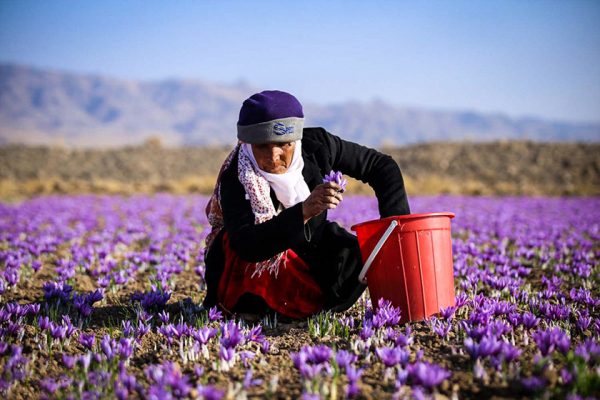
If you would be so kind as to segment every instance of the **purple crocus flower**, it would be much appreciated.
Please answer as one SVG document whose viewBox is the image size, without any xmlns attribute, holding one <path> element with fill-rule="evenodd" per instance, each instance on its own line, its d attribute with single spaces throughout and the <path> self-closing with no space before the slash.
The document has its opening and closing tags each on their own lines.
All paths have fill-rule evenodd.
<svg viewBox="0 0 600 400">
<path fill-rule="evenodd" d="M 576 324 L 579 329 L 583 332 L 584 332 L 590 327 L 592 320 L 593 319 L 589 316 L 585 315 L 579 315 L 576 321 Z"/>
<path fill-rule="evenodd" d="M 451 323 L 447 320 L 442 320 L 435 318 L 437 317 L 432 317 L 430 320 L 430 325 L 434 333 L 443 338 L 445 338 L 449 333 L 452 327 Z"/>
<path fill-rule="evenodd" d="M 148 378 L 152 383 L 148 390 L 148 397 L 155 398 L 152 396 L 159 395 L 163 397 L 155 397 L 157 398 L 172 398 L 183 398 L 188 395 L 192 388 L 189 382 L 189 378 L 180 371 L 178 364 L 170 362 L 166 362 L 163 364 L 149 366 L 145 371 Z"/>
<path fill-rule="evenodd" d="M 190 328 L 185 322 L 181 322 L 181 323 L 172 326 L 172 329 L 174 334 L 178 339 L 182 337 L 189 336 L 190 332 Z"/>
<path fill-rule="evenodd" d="M 422 386 L 426 388 L 431 389 L 441 384 L 446 379 L 450 377 L 451 373 L 442 367 L 436 364 L 432 364 L 425 362 L 418 362 L 407 367 L 411 381 L 416 385 Z"/>
<path fill-rule="evenodd" d="M 499 342 L 496 337 L 492 336 L 487 337 L 483 337 L 479 343 L 475 342 L 472 338 L 465 338 L 464 343 L 465 347 L 472 359 L 484 358 L 490 356 L 498 354 L 502 348 L 502 342 Z"/>
<path fill-rule="evenodd" d="M 465 293 L 459 293 L 456 297 L 455 307 L 458 309 L 462 307 L 468 303 L 469 301 L 469 296 Z"/>
<path fill-rule="evenodd" d="M 467 321 L 461 321 L 463 324 L 463 328 L 468 336 L 473 339 L 479 340 L 487 334 L 487 323 L 483 326 L 469 326 Z"/>
<path fill-rule="evenodd" d="M 0 322 L 4 322 L 9 321 L 12 316 L 11 312 L 8 310 L 4 308 L 3 308 L 1 309 L 0 310 Z"/>
<path fill-rule="evenodd" d="M 410 327 L 411 326 L 407 326 L 405 330 L 405 333 L 400 333 L 395 337 L 394 341 L 396 346 L 399 347 L 408 347 L 412 345 L 414 341 L 414 339 L 411 335 L 412 331 Z"/>
<path fill-rule="evenodd" d="M 520 324 L 521 320 L 521 315 L 517 312 L 512 312 L 507 315 L 507 319 L 512 326 L 515 327 Z"/>
<path fill-rule="evenodd" d="M 103 353 L 107 356 L 108 360 L 112 360 L 116 355 L 117 348 L 116 350 L 117 345 L 116 341 L 113 339 L 108 335 L 104 335 L 100 343 L 100 346 Z"/>
<path fill-rule="evenodd" d="M 303 365 L 307 363 L 307 352 L 303 349 L 302 349 L 298 352 L 293 352 L 290 354 L 290 358 L 291 358 L 294 365 L 297 369 L 300 369 Z"/>
<path fill-rule="evenodd" d="M 216 308 L 218 307 L 211 307 L 209 310 L 208 316 L 210 321 L 220 321 L 222 318 L 222 313 Z"/>
<path fill-rule="evenodd" d="M 552 352 L 557 348 L 564 354 L 566 354 L 570 347 L 570 340 L 565 332 L 557 327 L 544 330 L 538 330 L 533 334 L 533 338 L 537 345 L 542 355 L 546 356 Z"/>
<path fill-rule="evenodd" d="M 107 288 L 110 284 L 111 280 L 110 276 L 101 276 L 103 277 L 98 278 L 97 282 L 100 287 L 103 288 Z"/>
<path fill-rule="evenodd" d="M 172 344 L 174 338 L 176 333 L 176 330 L 173 324 L 167 324 L 161 326 L 157 328 L 157 333 L 159 333 L 166 337 L 169 344 Z"/>
<path fill-rule="evenodd" d="M 229 349 L 235 348 L 239 344 L 243 344 L 245 340 L 245 337 L 239 327 L 234 321 L 230 321 L 230 322 L 223 324 L 221 328 L 221 337 L 220 341 L 222 346 Z"/>
<path fill-rule="evenodd" d="M 40 316 L 38 319 L 38 325 L 41 330 L 50 330 L 52 325 L 52 322 L 48 316 Z"/>
<path fill-rule="evenodd" d="M 409 352 L 401 348 L 394 347 L 394 348 L 387 347 L 383 347 L 376 349 L 376 353 L 383 363 L 388 368 L 395 366 L 399 364 L 406 365 L 409 359 Z"/>
<path fill-rule="evenodd" d="M 568 385 L 572 382 L 574 377 L 572 373 L 566 368 L 564 368 L 560 370 L 560 375 L 562 382 L 563 385 Z"/>
<path fill-rule="evenodd" d="M 512 362 L 516 360 L 521 356 L 522 350 L 517 347 L 514 346 L 507 342 L 503 342 L 502 345 L 500 352 L 501 357 L 507 362 Z"/>
<path fill-rule="evenodd" d="M 346 374 L 349 382 L 346 391 L 346 395 L 351 398 L 356 396 L 361 393 L 358 384 L 358 382 L 363 373 L 363 369 L 357 369 L 355 366 L 351 365 L 346 369 Z"/>
<path fill-rule="evenodd" d="M 78 357 L 76 356 L 71 356 L 65 353 L 62 354 L 62 359 L 63 363 L 69 370 L 73 369 Z"/>
<path fill-rule="evenodd" d="M 130 336 L 132 335 L 134 331 L 130 320 L 124 320 L 126 321 L 122 321 L 122 325 L 123 333 L 124 336 Z"/>
<path fill-rule="evenodd" d="M 70 301 L 71 293 L 73 289 L 70 285 L 60 282 L 46 282 L 43 286 L 44 296 L 47 302 L 58 301 L 59 303 L 66 304 Z"/>
<path fill-rule="evenodd" d="M 233 348 L 221 347 L 219 351 L 219 355 L 221 360 L 227 362 L 229 362 L 233 360 L 235 356 L 235 349 Z"/>
<path fill-rule="evenodd" d="M 308 380 L 312 380 L 316 377 L 320 375 L 324 370 L 327 371 L 329 370 L 328 365 L 320 364 L 304 364 L 300 366 L 299 371 L 302 378 Z"/>
<path fill-rule="evenodd" d="M 136 292 L 131 296 L 131 301 L 139 301 L 142 309 L 148 312 L 155 310 L 163 309 L 167 303 L 171 296 L 171 292 L 154 289 L 146 293 Z"/>
<path fill-rule="evenodd" d="M 260 343 L 260 349 L 262 354 L 269 354 L 271 345 L 269 341 L 267 340 L 265 340 Z"/>
<path fill-rule="evenodd" d="M 251 360 L 255 358 L 256 354 L 253 352 L 247 350 L 243 350 L 239 352 L 240 358 L 244 366 L 244 367 L 248 368 L 249 364 L 249 360 Z"/>
<path fill-rule="evenodd" d="M 531 376 L 531 377 L 521 379 L 521 383 L 524 388 L 529 391 L 537 391 L 542 389 L 546 387 L 547 383 L 547 382 L 544 378 L 535 376 Z"/>
<path fill-rule="evenodd" d="M 62 323 L 64 327 L 65 325 L 66 331 L 66 337 L 71 337 L 73 334 L 77 329 L 72 323 L 70 317 L 67 315 L 63 315 L 62 318 Z"/>
<path fill-rule="evenodd" d="M 216 335 L 218 331 L 214 328 L 208 327 L 204 327 L 193 330 L 191 332 L 192 337 L 198 341 L 203 345 L 207 344 L 210 339 Z"/>
<path fill-rule="evenodd" d="M 452 306 L 444 308 L 443 307 L 440 311 L 440 315 L 443 316 L 441 317 L 447 320 L 451 320 L 453 317 L 457 308 L 458 307 Z"/>
<path fill-rule="evenodd" d="M 170 318 L 169 313 L 166 312 L 166 310 L 164 310 L 158 314 L 158 316 L 160 320 L 163 324 L 167 324 L 168 323 Z"/>
<path fill-rule="evenodd" d="M 354 354 L 348 351 L 344 350 L 340 350 L 335 354 L 335 359 L 337 364 L 342 370 L 347 371 L 351 364 L 355 362 L 356 361 L 358 357 Z"/>
<path fill-rule="evenodd" d="M 482 338 L 479 344 L 479 350 L 481 354 L 485 357 L 486 356 L 496 355 L 500 351 L 502 347 L 502 343 L 498 341 L 498 339 L 494 336 L 488 336 Z"/>
<path fill-rule="evenodd" d="M 354 328 L 354 320 L 352 317 L 348 316 L 347 316 L 339 319 L 339 324 L 345 328 L 352 329 Z"/>
<path fill-rule="evenodd" d="M 197 390 L 199 396 L 205 400 L 219 400 L 223 398 L 225 393 L 221 390 L 209 385 L 198 385 Z"/>
<path fill-rule="evenodd" d="M 529 312 L 524 312 L 521 318 L 521 321 L 524 327 L 528 329 L 531 329 L 535 327 L 539 324 L 539 318 L 536 317 L 533 313 Z"/>
<path fill-rule="evenodd" d="M 36 304 L 28 304 L 24 306 L 25 308 L 26 314 L 31 316 L 36 315 L 39 313 L 40 309 L 40 304 L 38 303 L 34 303 Z"/>
<path fill-rule="evenodd" d="M 306 349 L 307 355 L 307 361 L 314 364 L 328 363 L 331 358 L 332 352 L 331 348 L 325 345 L 319 345 L 312 347 L 303 347 L 303 349 Z"/>
<path fill-rule="evenodd" d="M 401 318 L 401 311 L 399 307 L 394 307 L 391 302 L 391 301 L 380 298 L 378 302 L 377 312 L 374 316 L 372 320 L 373 327 L 378 328 L 383 326 L 392 327 L 398 325 Z"/>
<path fill-rule="evenodd" d="M 404 368 L 399 368 L 396 375 L 396 380 L 395 385 L 398 390 L 404 385 L 407 383 L 409 375 L 408 370 Z"/>
<path fill-rule="evenodd" d="M 57 325 L 52 323 L 50 330 L 50 331 L 52 338 L 57 339 L 65 339 L 67 331 L 67 327 L 62 325 Z"/>
<path fill-rule="evenodd" d="M 257 386 L 262 384 L 262 380 L 260 379 L 253 379 L 253 373 L 251 369 L 248 369 L 245 374 L 244 379 L 242 385 L 243 389 L 247 390 L 251 388 L 252 387 Z"/>
<path fill-rule="evenodd" d="M 584 341 L 584 342 L 577 346 L 574 352 L 576 355 L 582 358 L 588 363 L 596 364 L 600 362 L 600 344 L 597 339 L 589 338 Z"/>
<path fill-rule="evenodd" d="M 363 340 L 366 340 L 370 338 L 373 334 L 374 333 L 372 327 L 369 325 L 363 325 L 359 333 L 359 337 Z"/>
<path fill-rule="evenodd" d="M 257 326 L 253 326 L 246 334 L 245 337 L 247 341 L 257 342 L 258 343 L 264 339 L 264 336 L 261 334 L 262 330 L 262 326 L 260 325 L 255 325 Z"/>
<path fill-rule="evenodd" d="M 329 364 L 332 352 L 330 348 L 324 345 L 320 345 L 312 347 L 308 346 L 303 346 L 299 352 L 289 354 L 295 366 L 299 371 L 301 375 L 304 379 L 312 379 L 324 370 L 328 373 L 332 372 L 331 364 Z"/>
<path fill-rule="evenodd" d="M 31 265 L 31 266 L 34 271 L 34 272 L 38 272 L 41 269 L 42 265 L 41 261 L 37 260 L 34 260 Z"/>
<path fill-rule="evenodd" d="M 92 305 L 97 302 L 102 300 L 103 299 L 103 295 L 101 290 L 98 289 L 93 292 L 89 293 L 86 297 L 86 303 L 90 305 Z"/>
<path fill-rule="evenodd" d="M 333 170 L 323 178 L 323 182 L 325 183 L 329 182 L 333 182 L 337 184 L 341 187 L 341 192 L 345 192 L 347 184 L 347 179 L 343 178 L 343 174 L 339 171 L 335 172 Z"/>
<path fill-rule="evenodd" d="M 133 354 L 134 344 L 134 339 L 132 338 L 121 338 L 118 344 L 117 350 L 121 359 L 125 359 L 129 358 Z"/>
<path fill-rule="evenodd" d="M 92 360 L 92 353 L 90 352 L 86 353 L 86 354 L 79 356 L 78 360 L 84 368 L 85 372 L 86 371 L 88 370 Z"/>
<path fill-rule="evenodd" d="M 136 328 L 135 335 L 136 339 L 139 340 L 144 336 L 150 331 L 150 326 L 149 324 L 145 324 L 141 321 L 138 322 L 138 327 Z"/>
<path fill-rule="evenodd" d="M 0 390 L 5 391 L 13 384 L 26 378 L 27 370 L 27 366 L 30 360 L 22 355 L 22 347 L 17 345 L 11 345 L 11 355 L 5 362 L 3 366 L 2 379 L 0 379 Z"/>
<path fill-rule="evenodd" d="M 92 350 L 93 347 L 95 342 L 95 336 L 92 332 L 92 334 L 87 334 L 82 332 L 79 336 L 79 340 L 80 344 L 81 344 L 88 349 Z"/>
<path fill-rule="evenodd" d="M 45 378 L 41 380 L 40 379 L 39 385 L 42 389 L 43 390 L 49 394 L 53 394 L 58 390 L 60 386 L 58 382 L 55 380 L 51 378 Z"/>
</svg>

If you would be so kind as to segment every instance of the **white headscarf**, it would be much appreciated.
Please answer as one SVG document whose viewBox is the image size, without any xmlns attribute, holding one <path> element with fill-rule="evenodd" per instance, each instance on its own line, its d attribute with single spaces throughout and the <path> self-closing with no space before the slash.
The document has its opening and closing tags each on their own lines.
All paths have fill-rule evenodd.
<svg viewBox="0 0 600 400">
<path fill-rule="evenodd" d="M 278 200 L 282 203 L 286 209 L 298 203 L 303 201 L 310 195 L 310 191 L 306 183 L 302 174 L 302 170 L 304 166 L 301 150 L 301 139 L 295 142 L 295 148 L 292 161 L 285 173 L 281 174 L 274 174 L 266 172 L 260 169 L 255 158 L 250 144 L 243 143 L 241 148 L 262 176 L 267 180 L 274 191 Z"/>
</svg>

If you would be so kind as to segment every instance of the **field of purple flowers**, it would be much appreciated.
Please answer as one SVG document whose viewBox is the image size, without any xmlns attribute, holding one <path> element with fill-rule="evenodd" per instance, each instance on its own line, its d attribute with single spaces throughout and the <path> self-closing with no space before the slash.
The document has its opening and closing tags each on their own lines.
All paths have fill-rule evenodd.
<svg viewBox="0 0 600 400">
<path fill-rule="evenodd" d="M 278 316 L 226 318 L 216 310 L 203 310 L 198 306 L 203 298 L 203 242 L 208 227 L 204 211 L 207 197 L 162 195 L 148 196 L 84 196 L 40 197 L 17 204 L 0 204 L 0 398 L 154 398 L 333 398 L 516 398 L 585 398 L 600 394 L 600 198 L 539 198 L 411 197 L 412 212 L 451 211 L 457 215 L 452 224 L 457 304 L 427 321 L 400 325 L 400 311 L 383 300 L 375 310 L 366 293 L 353 308 L 342 314 L 323 313 L 303 321 L 289 321 Z M 375 198 L 349 197 L 329 217 L 346 227 L 378 217 Z"/>
</svg>

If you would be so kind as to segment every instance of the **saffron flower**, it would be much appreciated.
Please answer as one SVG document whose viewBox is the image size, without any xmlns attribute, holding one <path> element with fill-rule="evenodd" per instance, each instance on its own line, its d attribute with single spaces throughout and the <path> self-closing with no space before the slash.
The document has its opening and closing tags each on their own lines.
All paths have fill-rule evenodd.
<svg viewBox="0 0 600 400">
<path fill-rule="evenodd" d="M 151 383 L 147 395 L 141 397 L 158 398 L 184 398 L 189 394 L 192 388 L 189 382 L 189 378 L 182 373 L 177 363 L 165 362 L 164 364 L 152 365 L 145 370 L 146 375 Z"/>
<path fill-rule="evenodd" d="M 93 334 L 87 334 L 82 332 L 79 336 L 79 343 L 83 345 L 85 347 L 90 350 L 92 350 L 95 342 L 95 335 Z"/>
<path fill-rule="evenodd" d="M 343 178 L 343 174 L 339 171 L 335 172 L 333 170 L 323 178 L 323 182 L 325 183 L 329 182 L 333 182 L 337 184 L 341 187 L 341 192 L 345 192 L 347 184 L 347 179 Z"/>
<path fill-rule="evenodd" d="M 224 391 L 221 390 L 209 385 L 198 385 L 197 390 L 198 394 L 202 399 L 207 400 L 219 400 L 223 398 L 225 394 Z"/>
<path fill-rule="evenodd" d="M 223 347 L 227 349 L 232 349 L 239 345 L 245 343 L 245 337 L 239 327 L 234 321 L 230 321 L 230 322 L 223 324 L 221 328 L 221 337 L 220 342 Z"/>
<path fill-rule="evenodd" d="M 396 347 L 392 348 L 388 347 L 384 347 L 376 349 L 376 353 L 381 360 L 387 368 L 393 367 L 399 364 L 406 365 L 409 360 L 409 352 L 401 348 Z"/>
<path fill-rule="evenodd" d="M 547 383 L 547 382 L 544 378 L 535 376 L 531 376 L 531 377 L 521 379 L 521 383 L 522 385 L 526 390 L 534 392 L 534 391 L 538 391 L 546 387 Z"/>
<path fill-rule="evenodd" d="M 222 318 L 222 313 L 215 307 L 211 307 L 209 310 L 208 316 L 210 321 L 220 321 Z"/>
<path fill-rule="evenodd" d="M 156 289 L 150 291 L 146 293 L 136 292 L 131 296 L 131 301 L 139 301 L 141 306 L 144 311 L 149 312 L 163 309 L 167 303 L 171 296 L 171 292 Z"/>
<path fill-rule="evenodd" d="M 566 333 L 557 327 L 544 330 L 539 330 L 533 334 L 533 338 L 537 345 L 541 353 L 544 357 L 552 353 L 555 349 L 559 349 L 564 354 L 568 353 L 570 346 L 570 340 Z"/>
<path fill-rule="evenodd" d="M 407 366 L 410 380 L 413 384 L 421 386 L 428 389 L 431 389 L 440 385 L 443 381 L 451 376 L 451 373 L 439 365 L 426 362 L 418 362 Z"/>
<path fill-rule="evenodd" d="M 342 370 L 347 371 L 351 364 L 355 362 L 356 361 L 358 357 L 354 354 L 348 351 L 344 350 L 340 350 L 335 354 L 335 359 L 337 364 Z"/>
<path fill-rule="evenodd" d="M 358 386 L 358 382 L 363 373 L 363 369 L 357 369 L 355 366 L 351 365 L 346 369 L 346 374 L 349 382 L 347 387 L 346 392 L 347 397 L 351 398 L 356 396 L 360 394 L 360 390 Z"/>
<path fill-rule="evenodd" d="M 260 379 L 253 379 L 253 373 L 251 369 L 248 369 L 245 374 L 242 386 L 245 390 L 247 390 L 254 386 L 257 386 L 262 384 L 262 380 Z"/>
</svg>

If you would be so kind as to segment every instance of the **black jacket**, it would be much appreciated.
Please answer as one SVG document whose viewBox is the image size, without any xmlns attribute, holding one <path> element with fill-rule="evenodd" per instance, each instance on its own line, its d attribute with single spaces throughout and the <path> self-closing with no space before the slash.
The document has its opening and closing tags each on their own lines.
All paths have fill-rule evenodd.
<svg viewBox="0 0 600 400">
<path fill-rule="evenodd" d="M 256 225 L 249 200 L 245 199 L 245 191 L 237 176 L 237 156 L 221 175 L 221 204 L 224 220 L 224 231 L 228 232 L 232 248 L 241 258 L 251 262 L 256 262 L 268 259 L 276 254 L 291 248 L 310 265 L 312 260 L 319 260 L 318 245 L 328 225 L 333 223 L 326 220 L 327 211 L 304 223 L 301 203 L 284 210 L 270 220 Z M 329 133 L 324 128 L 305 128 L 303 132 L 302 147 L 302 154 L 304 161 L 303 175 L 308 187 L 311 191 L 322 182 L 324 176 L 333 170 L 360 180 L 370 185 L 374 190 L 378 200 L 380 217 L 385 217 L 410 213 L 402 175 L 396 162 L 389 156 L 372 149 L 342 139 Z M 206 264 L 207 300 L 205 304 L 211 305 L 216 300 L 214 297 L 223 266 L 221 235 L 218 235 L 207 255 Z M 272 189 L 271 197 L 277 210 L 279 203 Z"/>
<path fill-rule="evenodd" d="M 369 184 L 373 187 L 378 199 L 380 216 L 384 217 L 410 213 L 400 169 L 392 158 L 374 150 L 342 139 L 329 133 L 322 128 L 307 128 L 303 130 L 302 153 L 305 165 L 302 172 L 309 189 L 313 190 L 331 170 L 338 171 Z M 326 219 L 326 212 L 310 220 L 305 231 L 301 203 L 284 210 L 278 215 L 263 224 L 255 225 L 249 200 L 245 200 L 245 191 L 237 176 L 237 162 L 232 162 L 229 168 L 223 173 L 221 183 L 221 204 L 223 212 L 225 228 L 229 233 L 232 247 L 242 259 L 253 262 L 265 260 L 286 249 L 300 246 L 311 240 L 319 240 L 313 236 Z M 272 198 L 277 209 L 278 202 L 272 190 Z"/>
</svg>

